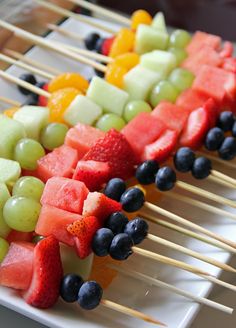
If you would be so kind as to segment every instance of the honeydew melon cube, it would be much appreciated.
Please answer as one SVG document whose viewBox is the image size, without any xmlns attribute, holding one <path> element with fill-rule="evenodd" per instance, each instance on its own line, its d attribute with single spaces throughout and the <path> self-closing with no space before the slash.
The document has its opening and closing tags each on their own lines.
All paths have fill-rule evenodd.
<svg viewBox="0 0 236 328">
<path fill-rule="evenodd" d="M 135 50 L 138 54 L 142 54 L 153 51 L 153 50 L 157 49 L 164 50 L 167 48 L 169 40 L 169 36 L 167 33 L 157 29 L 151 26 L 143 25 L 145 24 L 140 24 L 138 27 L 136 34 L 135 46 Z"/>
<path fill-rule="evenodd" d="M 167 33 L 167 28 L 166 26 L 164 14 L 162 12 L 158 12 L 154 17 L 151 25 L 152 27 L 163 32 Z"/>
<path fill-rule="evenodd" d="M 0 182 L 4 183 L 9 187 L 11 188 L 12 186 L 20 176 L 21 174 L 21 168 L 18 162 L 12 160 L 1 158 L 0 159 Z"/>
<path fill-rule="evenodd" d="M 102 114 L 102 108 L 93 101 L 87 97 L 82 95 L 77 95 L 66 110 L 64 114 L 64 119 L 67 124 L 74 126 L 79 122 L 81 123 L 89 125 L 93 125 L 99 118 Z"/>
<path fill-rule="evenodd" d="M 152 89 L 154 85 L 158 83 L 159 81 L 163 79 L 162 75 L 158 72 L 155 72 L 143 67 L 139 65 L 137 65 L 124 76 L 124 88 L 128 93 L 130 97 L 130 100 L 147 100 Z"/>
<path fill-rule="evenodd" d="M 157 72 L 160 72 L 163 76 L 165 79 L 169 74 L 177 65 L 177 63 L 175 55 L 169 52 L 160 50 L 156 50 L 149 53 L 142 55 L 140 60 L 140 64 L 141 66 Z"/>
<path fill-rule="evenodd" d="M 18 141 L 26 136 L 25 130 L 23 124 L 8 117 L 4 115 L 0 115 L 0 157 L 9 159 L 13 158 L 13 155 L 14 149 Z"/>
<path fill-rule="evenodd" d="M 14 115 L 13 118 L 23 124 L 26 132 L 27 137 L 37 140 L 39 139 L 40 133 L 43 128 L 48 124 L 49 120 L 49 110 L 47 107 L 33 106 L 24 106 L 18 110 Z"/>
<path fill-rule="evenodd" d="M 129 95 L 124 91 L 112 85 L 101 78 L 97 77 L 93 78 L 87 91 L 87 96 L 104 110 L 104 111 L 117 114 L 117 115 L 122 116 L 123 111 L 126 104 L 129 98 Z"/>
<path fill-rule="evenodd" d="M 10 228 L 6 223 L 3 216 L 3 208 L 6 202 L 11 196 L 7 187 L 5 183 L 0 183 L 0 237 L 5 238 L 6 238 L 9 233 L 11 229 Z"/>
</svg>

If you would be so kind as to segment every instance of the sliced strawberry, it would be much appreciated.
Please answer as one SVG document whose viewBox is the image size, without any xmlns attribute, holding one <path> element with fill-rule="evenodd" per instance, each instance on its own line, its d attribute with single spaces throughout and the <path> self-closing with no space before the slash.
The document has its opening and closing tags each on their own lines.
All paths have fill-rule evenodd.
<svg viewBox="0 0 236 328">
<path fill-rule="evenodd" d="M 102 46 L 102 47 L 101 51 L 103 55 L 108 56 L 110 52 L 111 48 L 112 45 L 115 39 L 115 36 L 114 36 L 104 39 Z"/>
<path fill-rule="evenodd" d="M 35 307 L 44 309 L 52 307 L 57 301 L 59 297 L 60 284 L 63 276 L 63 270 L 60 255 L 60 250 L 58 241 L 53 237 L 51 236 L 42 240 L 35 246 L 34 251 L 33 270 L 33 274 L 30 286 L 26 292 L 22 295 L 28 304 Z"/>
<path fill-rule="evenodd" d="M 232 56 L 234 51 L 234 47 L 232 43 L 233 42 L 225 41 L 223 45 L 223 47 L 219 54 L 220 54 L 221 58 L 228 58 Z"/>
<path fill-rule="evenodd" d="M 131 176 L 134 172 L 135 156 L 130 145 L 129 144 L 123 134 L 113 129 L 112 129 L 106 133 L 104 138 L 100 138 L 84 157 L 83 160 L 91 160 L 101 162 L 106 162 L 110 164 L 111 172 L 113 177 L 119 177 L 125 179 Z"/>
<path fill-rule="evenodd" d="M 217 103 L 211 98 L 209 98 L 202 106 L 206 111 L 208 113 L 209 125 L 210 128 L 214 127 L 216 123 L 218 117 L 220 113 L 220 109 Z"/>
<path fill-rule="evenodd" d="M 107 197 L 103 194 L 98 192 L 90 192 L 87 198 L 84 203 L 83 214 L 85 217 L 90 216 L 95 216 L 102 222 L 104 222 L 108 216 L 115 212 L 120 211 L 121 211 L 122 207 L 120 203 L 113 200 Z"/>
<path fill-rule="evenodd" d="M 48 103 L 48 98 L 41 95 L 40 95 L 38 99 L 38 106 L 41 106 L 46 107 Z M 42 88 L 43 90 L 48 91 L 48 85 L 46 82 Z"/>
<path fill-rule="evenodd" d="M 29 286 L 32 278 L 33 268 L 33 261 L 34 245 L 28 242 L 24 242 L 12 242 L 10 246 L 9 250 L 6 256 L 0 266 L 0 285 L 13 288 L 19 290 L 26 290 Z"/>
<path fill-rule="evenodd" d="M 166 160 L 174 150 L 176 146 L 178 138 L 178 134 L 176 131 L 170 130 L 166 130 L 155 142 L 146 146 L 144 150 L 143 157 L 143 161 L 146 160 L 155 160 L 160 163 Z"/>
<path fill-rule="evenodd" d="M 21 241 L 31 242 L 33 237 L 33 233 L 31 232 L 22 232 L 14 230 L 11 230 L 11 231 L 7 237 L 7 241 L 10 243 L 14 242 Z"/>
<path fill-rule="evenodd" d="M 67 231 L 74 236 L 76 249 L 78 256 L 82 259 L 86 258 L 91 252 L 91 244 L 94 236 L 97 230 L 102 226 L 98 218 L 97 218 L 93 216 L 89 216 L 76 221 L 67 227 Z"/>
<path fill-rule="evenodd" d="M 203 141 L 209 127 L 209 120 L 207 111 L 203 108 L 199 108 L 194 111 L 190 114 L 186 125 L 182 133 L 180 140 L 180 145 L 182 146 L 186 146 L 195 149 L 199 147 Z"/>
<path fill-rule="evenodd" d="M 101 189 L 103 184 L 107 182 L 111 176 L 111 170 L 109 164 L 105 162 L 99 162 L 91 160 L 87 160 L 89 161 L 79 161 L 75 170 L 73 177 L 73 179 L 78 180 L 84 182 L 84 183 L 90 191 L 94 191 L 99 190 Z"/>
</svg>

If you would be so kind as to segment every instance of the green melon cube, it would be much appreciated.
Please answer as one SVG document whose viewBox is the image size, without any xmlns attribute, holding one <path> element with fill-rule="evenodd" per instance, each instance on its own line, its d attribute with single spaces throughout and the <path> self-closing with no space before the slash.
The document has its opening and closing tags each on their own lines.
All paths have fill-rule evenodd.
<svg viewBox="0 0 236 328">
<path fill-rule="evenodd" d="M 93 78 L 87 91 L 87 96 L 104 110 L 104 111 L 117 114 L 117 115 L 122 116 L 124 108 L 128 100 L 129 96 L 126 92 L 112 85 L 101 78 L 97 77 L 97 76 Z"/>
<path fill-rule="evenodd" d="M 139 65 L 137 65 L 137 66 L 130 70 L 124 77 L 124 88 L 128 93 L 130 97 L 130 100 L 147 100 L 152 89 L 154 85 L 158 83 L 159 81 L 163 79 L 163 75 L 158 72 L 155 72 L 143 67 Z"/>
<path fill-rule="evenodd" d="M 135 46 L 135 50 L 138 54 L 142 54 L 153 51 L 153 50 L 157 49 L 164 50 L 168 47 L 169 37 L 167 33 L 157 29 L 151 26 L 143 25 L 145 24 L 140 24 L 137 30 L 136 35 Z"/>
<path fill-rule="evenodd" d="M 11 188 L 18 178 L 20 177 L 21 173 L 21 168 L 18 162 L 12 160 L 1 158 L 0 159 L 0 182 L 5 183 L 7 186 Z"/>
<path fill-rule="evenodd" d="M 41 130 L 48 124 L 49 120 L 49 110 L 47 107 L 33 106 L 24 106 L 18 110 L 14 115 L 13 118 L 18 121 L 20 122 L 24 125 L 27 137 L 33 139 L 38 140 L 40 135 Z"/>
<path fill-rule="evenodd" d="M 164 14 L 162 12 L 158 12 L 154 17 L 151 25 L 152 27 L 160 31 L 167 33 L 167 28 L 166 26 Z"/>
<path fill-rule="evenodd" d="M 10 159 L 14 158 L 13 157 L 14 149 L 18 141 L 26 136 L 25 130 L 23 124 L 8 117 L 4 115 L 0 115 L 0 157 Z"/>
<path fill-rule="evenodd" d="M 177 63 L 175 55 L 169 52 L 160 50 L 156 50 L 149 53 L 142 55 L 140 60 L 140 64 L 141 66 L 157 72 L 161 73 L 164 78 L 166 78 L 169 74 L 177 65 Z"/>
<path fill-rule="evenodd" d="M 93 125 L 99 118 L 102 114 L 102 108 L 93 101 L 87 97 L 82 95 L 78 95 L 71 103 L 64 113 L 64 121 L 70 125 L 74 126 L 79 122 L 84 124 Z"/>
</svg>

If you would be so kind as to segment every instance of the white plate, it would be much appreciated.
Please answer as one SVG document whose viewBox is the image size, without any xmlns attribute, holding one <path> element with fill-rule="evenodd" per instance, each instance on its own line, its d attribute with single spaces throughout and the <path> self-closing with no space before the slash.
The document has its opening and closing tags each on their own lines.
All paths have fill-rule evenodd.
<svg viewBox="0 0 236 328">
<path fill-rule="evenodd" d="M 182 297 L 173 294 L 161 289 L 142 283 L 134 278 L 128 278 L 119 274 L 105 293 L 104 297 L 147 313 L 166 323 L 169 328 L 188 328 L 198 312 L 199 305 Z M 30 307 L 12 290 L 0 287 L 0 304 L 50 327 L 65 328 L 65 327 L 76 328 L 80 327 L 87 328 L 112 327 L 116 328 L 147 327 L 152 325 L 121 315 L 111 310 L 100 307 L 93 311 L 82 311 L 78 306 L 65 304 L 61 301 L 51 310 L 43 311 Z M 153 277 L 157 277 L 167 282 L 200 296 L 207 296 L 212 288 L 211 284 L 192 274 L 133 255 L 124 265 L 132 267 Z M 223 217 L 216 217 L 191 206 L 186 206 L 182 203 L 172 201 L 166 197 L 160 201 L 162 206 L 196 222 L 209 229 L 236 241 L 236 223 Z M 227 262 L 231 258 L 229 254 L 218 249 L 195 240 L 184 237 L 178 234 L 150 224 L 150 231 L 173 241 L 223 262 Z M 91 69 L 67 59 L 53 52 L 49 52 L 38 48 L 34 48 L 26 55 L 34 59 L 63 71 L 77 71 L 89 78 L 93 73 Z M 141 246 L 192 264 L 217 276 L 221 273 L 219 269 L 179 253 L 170 251 L 153 243 L 145 241 Z M 1 95 L 20 101 L 25 99 L 13 85 L 0 80 Z M 86 35 L 92 29 L 85 25 L 73 20 L 68 20 L 63 25 L 69 30 L 76 31 L 82 35 Z M 221 195 L 227 195 L 227 190 L 216 185 L 209 184 L 204 181 L 197 184 Z M 53 32 L 49 37 L 72 44 L 75 43 Z M 8 71 L 12 74 L 18 76 L 24 71 L 12 66 Z M 184 179 L 190 179 L 190 183 L 197 183 L 184 175 Z M 228 192 L 228 196 L 234 198 L 235 194 Z M 223 170 L 233 175 L 233 171 Z"/>
</svg>

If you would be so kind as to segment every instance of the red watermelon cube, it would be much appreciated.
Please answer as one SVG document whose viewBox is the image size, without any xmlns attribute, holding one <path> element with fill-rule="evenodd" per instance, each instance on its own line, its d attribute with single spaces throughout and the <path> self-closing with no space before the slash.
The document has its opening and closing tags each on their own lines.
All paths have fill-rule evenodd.
<svg viewBox="0 0 236 328">
<path fill-rule="evenodd" d="M 81 159 L 89 150 L 96 142 L 98 139 L 104 137 L 105 133 L 102 131 L 95 128 L 91 126 L 80 123 L 78 123 L 75 127 L 70 129 L 67 134 L 65 140 L 65 144 L 77 150 L 78 152 L 79 159 Z"/>
<path fill-rule="evenodd" d="M 47 182 L 44 189 L 41 199 L 41 205 L 50 205 L 58 208 L 63 210 L 79 214 L 82 214 L 84 200 L 87 198 L 89 191 L 84 183 L 79 181 L 61 177 L 51 177 Z"/>
<path fill-rule="evenodd" d="M 208 96 L 203 93 L 197 91 L 192 89 L 193 88 L 189 88 L 181 93 L 177 99 L 176 104 L 177 105 L 190 113 L 191 112 L 196 109 L 202 106 L 209 98 Z"/>
<path fill-rule="evenodd" d="M 78 161 L 78 154 L 76 150 L 66 145 L 62 145 L 61 147 L 55 149 L 50 153 L 38 160 L 38 165 L 36 171 L 36 176 L 40 178 L 42 181 L 46 182 L 49 178 L 57 176 L 60 177 L 65 177 L 69 178 L 73 176 L 73 171 L 75 168 Z"/>
<path fill-rule="evenodd" d="M 140 113 L 123 128 L 122 132 L 128 141 L 140 162 L 143 151 L 145 146 L 155 141 L 162 133 L 166 129 L 165 124 L 157 118 L 152 116 L 148 113 Z"/>
<path fill-rule="evenodd" d="M 207 45 L 216 50 L 219 50 L 221 45 L 221 38 L 218 36 L 214 35 L 199 31 L 197 31 L 192 38 L 191 42 L 188 45 L 186 49 L 189 55 L 197 53 L 203 46 Z"/>
<path fill-rule="evenodd" d="M 36 233 L 45 237 L 52 236 L 60 242 L 67 244 L 69 246 L 74 246 L 74 239 L 72 235 L 67 231 L 67 227 L 75 221 L 79 220 L 83 217 L 80 215 L 63 210 L 57 208 L 49 205 L 43 205 L 41 211 L 35 230 Z"/>
</svg>

